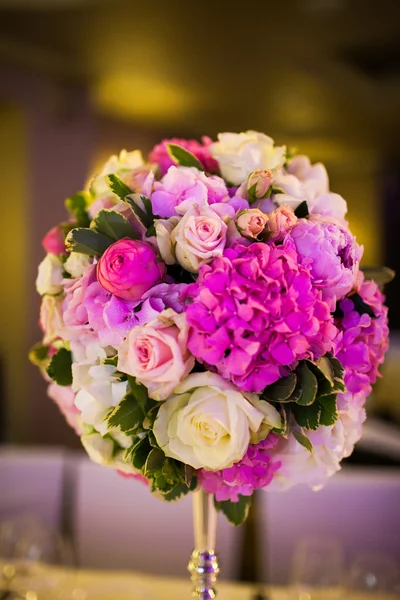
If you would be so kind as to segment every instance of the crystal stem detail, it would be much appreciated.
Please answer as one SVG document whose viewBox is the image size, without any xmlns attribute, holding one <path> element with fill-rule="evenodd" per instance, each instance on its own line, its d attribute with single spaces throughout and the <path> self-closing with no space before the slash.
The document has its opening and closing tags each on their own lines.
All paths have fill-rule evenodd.
<svg viewBox="0 0 400 600">
<path fill-rule="evenodd" d="M 216 598 L 216 591 L 214 587 L 219 573 L 218 557 L 215 552 L 216 535 L 217 525 L 217 514 L 213 500 L 213 495 L 206 493 L 201 489 L 192 494 L 193 498 L 193 516 L 195 548 L 191 556 L 188 567 L 194 587 L 192 594 L 193 598 L 200 600 L 210 600 Z"/>
</svg>

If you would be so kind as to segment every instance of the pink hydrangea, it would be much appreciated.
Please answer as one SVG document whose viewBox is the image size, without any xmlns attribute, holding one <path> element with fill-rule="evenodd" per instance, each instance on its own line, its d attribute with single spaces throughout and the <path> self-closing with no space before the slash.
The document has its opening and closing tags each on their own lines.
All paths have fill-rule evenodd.
<svg viewBox="0 0 400 600">
<path fill-rule="evenodd" d="M 294 244 L 289 238 L 279 247 L 256 242 L 248 247 L 240 245 L 225 250 L 223 257 L 215 259 L 211 264 L 202 266 L 196 283 L 189 286 L 187 296 L 188 305 L 186 309 L 187 321 L 191 327 L 188 344 L 191 352 L 199 361 L 218 371 L 222 376 L 233 381 L 239 389 L 258 393 L 294 368 L 299 360 L 307 358 L 313 359 L 324 355 L 332 349 L 332 343 L 337 333 L 328 305 L 322 301 L 321 292 L 313 288 L 311 275 L 308 270 L 299 264 Z"/>
<path fill-rule="evenodd" d="M 364 248 L 358 245 L 355 238 L 346 227 L 340 224 L 316 219 L 300 219 L 291 232 L 291 236 L 294 242 L 302 264 L 309 269 L 313 278 L 313 285 L 321 289 L 323 297 L 330 305 L 331 309 L 334 310 L 336 301 L 345 297 L 355 286 L 359 269 L 359 265 Z"/>
<path fill-rule="evenodd" d="M 278 441 L 277 436 L 269 435 L 266 439 L 255 445 L 249 445 L 247 452 L 242 459 L 231 467 L 218 471 L 210 471 L 202 469 L 197 473 L 200 484 L 207 493 L 215 494 L 217 501 L 224 501 L 229 500 L 233 502 L 239 502 L 239 494 L 245 496 L 251 496 L 255 489 L 264 488 L 270 484 L 275 474 L 279 469 L 282 464 L 278 461 L 272 461 L 269 450 L 275 446 Z"/>
<path fill-rule="evenodd" d="M 176 164 L 168 153 L 166 145 L 168 143 L 179 145 L 196 156 L 207 172 L 214 173 L 219 173 L 219 167 L 217 162 L 212 156 L 209 148 L 213 141 L 208 136 L 202 136 L 202 144 L 195 140 L 188 140 L 175 138 L 163 140 L 161 144 L 156 145 L 151 152 L 149 156 L 150 163 L 151 162 L 159 164 L 162 174 L 164 174 L 168 171 L 169 167 Z"/>
<path fill-rule="evenodd" d="M 336 319 L 336 324 L 342 334 L 338 339 L 338 344 L 335 354 L 345 368 L 345 382 L 347 391 L 353 394 L 361 393 L 366 396 L 371 392 L 371 387 L 380 375 L 378 369 L 383 362 L 385 353 L 389 345 L 388 310 L 384 304 L 384 297 L 375 282 L 361 279 L 361 283 L 358 292 L 364 302 L 371 307 L 377 318 L 373 318 L 367 314 L 360 315 L 354 308 L 354 304 L 351 297 L 342 300 L 338 306 L 344 317 Z"/>
</svg>

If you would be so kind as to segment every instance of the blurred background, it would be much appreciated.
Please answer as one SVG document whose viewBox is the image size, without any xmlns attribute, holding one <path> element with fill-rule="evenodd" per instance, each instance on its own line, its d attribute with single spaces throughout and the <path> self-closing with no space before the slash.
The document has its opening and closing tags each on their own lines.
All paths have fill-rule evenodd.
<svg viewBox="0 0 400 600">
<path fill-rule="evenodd" d="M 215 137 L 219 131 L 259 130 L 327 165 L 332 188 L 348 201 L 350 227 L 365 247 L 363 263 L 367 266 L 386 265 L 400 272 L 399 232 L 400 228 L 400 8 L 397 0 L 368 3 L 363 0 L 286 0 L 282 2 L 206 2 L 192 4 L 183 0 L 141 2 L 129 0 L 0 0 L 0 128 L 1 206 L 0 265 L 2 276 L 0 303 L 0 440 L 17 448 L 48 445 L 78 450 L 79 442 L 45 394 L 45 384 L 36 368 L 27 362 L 27 349 L 41 337 L 38 322 L 40 299 L 35 290 L 36 267 L 44 255 L 40 243 L 44 234 L 56 223 L 64 219 L 63 200 L 82 187 L 107 157 L 123 148 L 148 150 L 163 137 Z M 363 439 L 344 467 L 345 480 L 347 469 L 379 467 L 379 472 L 398 477 L 400 461 L 400 403 L 398 377 L 400 366 L 400 276 L 387 289 L 392 334 L 391 349 L 368 406 L 369 418 Z M 358 490 L 362 498 L 374 493 L 376 478 Z M 6 497 L 12 483 L 0 478 L 0 496 Z M 378 501 L 369 507 L 375 515 L 386 511 Z M 400 500 L 398 484 L 388 496 Z M 92 566 L 107 566 L 93 558 Z M 311 506 L 305 495 L 304 506 Z"/>
</svg>

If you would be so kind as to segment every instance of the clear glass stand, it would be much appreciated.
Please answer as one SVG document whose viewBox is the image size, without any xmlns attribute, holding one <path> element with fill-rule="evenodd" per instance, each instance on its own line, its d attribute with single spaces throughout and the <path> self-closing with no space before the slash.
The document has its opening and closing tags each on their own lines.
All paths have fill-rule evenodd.
<svg viewBox="0 0 400 600">
<path fill-rule="evenodd" d="M 219 573 L 218 557 L 215 552 L 217 523 L 217 514 L 214 504 L 213 495 L 206 493 L 201 489 L 192 494 L 193 500 L 193 512 L 194 538 L 195 548 L 191 556 L 188 566 L 192 581 L 194 585 L 193 589 L 192 596 L 198 600 L 209 600 L 216 598 L 216 591 L 214 587 Z"/>
</svg>

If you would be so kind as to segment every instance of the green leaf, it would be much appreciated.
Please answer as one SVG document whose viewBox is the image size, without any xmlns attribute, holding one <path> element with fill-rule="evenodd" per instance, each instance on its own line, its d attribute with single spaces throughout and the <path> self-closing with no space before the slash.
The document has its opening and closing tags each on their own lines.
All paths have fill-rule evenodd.
<svg viewBox="0 0 400 600">
<path fill-rule="evenodd" d="M 160 449 L 156 448 L 152 448 L 147 458 L 144 468 L 144 476 L 148 477 L 153 474 L 162 469 L 162 467 L 166 459 L 164 452 Z"/>
<path fill-rule="evenodd" d="M 76 252 L 86 254 L 92 256 L 101 256 L 107 248 L 113 243 L 111 239 L 89 228 L 76 228 L 71 230 L 67 236 L 65 243 L 67 252 Z"/>
<path fill-rule="evenodd" d="M 49 347 L 45 345 L 41 342 L 38 342 L 29 350 L 28 357 L 31 363 L 41 368 L 45 368 L 49 360 L 48 355 L 49 351 Z"/>
<path fill-rule="evenodd" d="M 50 378 L 60 386 L 67 386 L 72 384 L 72 356 L 70 351 L 65 348 L 61 348 L 57 353 L 53 355 L 47 368 L 46 371 Z"/>
<path fill-rule="evenodd" d="M 311 405 L 315 400 L 317 395 L 318 385 L 317 379 L 308 367 L 306 362 L 302 361 L 296 370 L 296 372 L 301 381 L 301 395 L 297 402 L 299 405 L 306 406 Z M 293 395 L 292 400 L 293 402 Z"/>
<path fill-rule="evenodd" d="M 93 220 L 90 226 L 91 229 L 115 241 L 125 238 L 138 239 L 138 235 L 134 230 L 128 219 L 121 214 L 111 209 L 101 209 Z"/>
<path fill-rule="evenodd" d="M 118 355 L 116 355 L 112 357 L 109 357 L 103 360 L 103 364 L 107 365 L 111 365 L 115 367 L 117 367 L 118 361 Z"/>
<path fill-rule="evenodd" d="M 65 204 L 66 208 L 71 215 L 75 218 L 76 224 L 80 227 L 88 227 L 90 223 L 90 218 L 88 213 L 87 208 L 90 203 L 91 197 L 89 193 L 85 191 L 81 191 L 66 199 Z"/>
<path fill-rule="evenodd" d="M 330 426 L 334 424 L 337 420 L 339 416 L 338 414 L 336 400 L 336 393 L 331 395 L 322 397 L 319 401 L 322 407 L 320 417 L 320 424 L 326 426 Z"/>
<path fill-rule="evenodd" d="M 147 230 L 145 236 L 147 238 L 151 237 L 156 235 L 156 231 L 155 226 L 153 223 Z"/>
<path fill-rule="evenodd" d="M 151 447 L 148 440 L 147 435 L 141 438 L 130 448 L 128 450 L 126 454 L 126 460 L 130 460 L 133 466 L 139 470 L 143 468 L 151 451 Z"/>
<path fill-rule="evenodd" d="M 282 402 L 289 401 L 290 398 L 295 389 L 297 381 L 297 375 L 293 372 L 287 376 L 270 385 L 265 388 L 262 394 L 262 398 L 268 401 L 273 402 Z"/>
<path fill-rule="evenodd" d="M 313 452 L 313 446 L 311 442 L 308 437 L 298 431 L 292 430 L 293 435 L 298 443 L 302 445 L 305 448 L 311 453 Z"/>
<path fill-rule="evenodd" d="M 185 478 L 185 482 L 187 487 L 190 488 L 195 472 L 194 468 L 189 465 L 185 464 L 184 469 Z"/>
<path fill-rule="evenodd" d="M 120 179 L 117 175 L 113 174 L 109 174 L 106 178 L 107 184 L 110 188 L 112 192 L 118 196 L 121 200 L 125 200 L 126 196 L 133 193 L 133 190 Z"/>
<path fill-rule="evenodd" d="M 318 388 L 317 397 L 331 394 L 334 388 L 334 376 L 333 369 L 330 362 L 328 358 L 323 357 L 314 362 L 306 361 L 309 369 L 313 372 L 317 380 L 318 384 Z"/>
<path fill-rule="evenodd" d="M 193 476 L 191 487 L 188 488 L 185 483 L 180 482 L 176 485 L 169 491 L 161 495 L 164 501 L 171 502 L 176 501 L 186 495 L 191 491 L 193 491 L 197 486 L 197 478 Z"/>
<path fill-rule="evenodd" d="M 148 392 L 146 387 L 142 385 L 137 383 L 135 378 L 131 376 L 128 376 L 128 381 L 131 392 L 139 406 L 140 406 L 143 412 L 145 412 L 148 399 Z"/>
<path fill-rule="evenodd" d="M 272 194 L 283 194 L 286 192 L 282 188 L 274 186 L 272 186 Z"/>
<path fill-rule="evenodd" d="M 333 425 L 338 418 L 338 414 L 336 404 L 336 393 L 328 396 L 324 396 L 315 401 L 311 406 L 301 406 L 297 404 L 291 404 L 290 408 L 297 423 L 303 428 L 311 430 L 316 430 L 319 425 Z"/>
<path fill-rule="evenodd" d="M 345 392 L 344 375 L 344 370 L 343 366 L 340 361 L 331 354 L 326 354 L 331 364 L 333 372 L 334 390 L 336 392 Z"/>
<path fill-rule="evenodd" d="M 251 503 L 252 499 L 251 496 L 247 496 L 239 495 L 239 502 L 224 501 L 220 502 L 215 501 L 215 505 L 217 510 L 223 512 L 224 514 L 231 523 L 236 526 L 241 525 L 247 518 Z"/>
<path fill-rule="evenodd" d="M 309 212 L 307 202 L 303 200 L 297 207 L 294 212 L 297 218 L 305 218 L 309 216 Z"/>
<path fill-rule="evenodd" d="M 108 423 L 109 427 L 115 427 L 120 428 L 121 431 L 125 433 L 130 434 L 137 431 L 142 424 L 145 416 L 142 408 L 138 403 L 133 395 L 127 394 L 115 409 L 110 417 L 109 416 Z"/>
<path fill-rule="evenodd" d="M 166 145 L 167 151 L 170 156 L 179 166 L 190 167 L 195 167 L 200 170 L 204 172 L 204 168 L 202 164 L 193 154 L 182 147 L 176 144 L 170 143 Z"/>
</svg>

